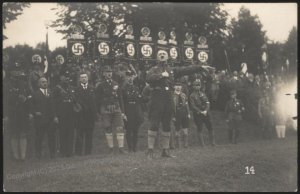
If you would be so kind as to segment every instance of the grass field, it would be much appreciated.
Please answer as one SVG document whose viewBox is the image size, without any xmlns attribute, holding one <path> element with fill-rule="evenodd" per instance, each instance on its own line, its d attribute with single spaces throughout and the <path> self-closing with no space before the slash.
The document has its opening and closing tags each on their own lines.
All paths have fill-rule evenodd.
<svg viewBox="0 0 300 194">
<path fill-rule="evenodd" d="M 287 131 L 287 138 L 283 140 L 276 139 L 268 140 L 262 140 L 256 136 L 257 127 L 245 122 L 242 127 L 241 136 L 237 145 L 229 144 L 227 140 L 227 127 L 221 112 L 213 112 L 213 117 L 217 146 L 200 148 L 197 143 L 195 126 L 191 124 L 190 139 L 190 147 L 186 149 L 177 149 L 172 152 L 177 158 L 164 159 L 159 157 L 160 152 L 159 147 L 156 151 L 158 157 L 148 161 L 145 155 L 147 143 L 147 121 L 141 126 L 139 137 L 139 151 L 135 153 L 108 155 L 104 135 L 98 124 L 95 131 L 93 154 L 89 156 L 75 156 L 71 158 L 59 158 L 51 160 L 46 157 L 41 160 L 36 160 L 29 151 L 29 159 L 24 162 L 16 162 L 11 160 L 6 145 L 4 156 L 4 190 L 9 191 L 94 191 L 197 191 L 201 192 L 210 191 L 295 191 L 297 187 L 297 133 L 291 129 Z M 247 166 L 254 167 L 254 174 L 245 175 Z M 207 140 L 207 132 L 205 135 Z"/>
</svg>

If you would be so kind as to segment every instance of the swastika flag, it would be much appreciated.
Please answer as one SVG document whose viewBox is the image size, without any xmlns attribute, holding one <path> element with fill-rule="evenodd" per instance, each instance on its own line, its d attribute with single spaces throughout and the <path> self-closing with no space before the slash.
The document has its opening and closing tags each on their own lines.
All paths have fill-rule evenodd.
<svg viewBox="0 0 300 194">
<path fill-rule="evenodd" d="M 87 45 L 85 40 L 79 39 L 68 39 L 67 42 L 67 46 L 68 50 L 67 54 L 67 58 L 72 61 L 77 61 L 82 60 L 87 57 L 87 49 L 88 51 Z"/>
<path fill-rule="evenodd" d="M 95 41 L 94 49 L 95 57 L 105 59 L 111 58 L 112 54 L 112 49 L 111 42 L 107 39 L 99 39 Z"/>
</svg>

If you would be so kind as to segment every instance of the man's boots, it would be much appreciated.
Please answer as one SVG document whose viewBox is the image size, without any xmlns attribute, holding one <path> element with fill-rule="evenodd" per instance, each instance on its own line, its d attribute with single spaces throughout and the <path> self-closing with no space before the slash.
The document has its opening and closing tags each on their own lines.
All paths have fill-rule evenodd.
<svg viewBox="0 0 300 194">
<path fill-rule="evenodd" d="M 188 146 L 188 128 L 184 128 L 182 131 L 183 133 L 183 144 L 186 149 Z"/>
<path fill-rule="evenodd" d="M 20 152 L 21 160 L 24 161 L 26 157 L 27 143 L 27 139 L 24 137 L 23 136 L 20 140 Z"/>
<path fill-rule="evenodd" d="M 175 147 L 179 148 L 179 150 L 182 146 L 181 145 L 180 132 L 179 131 L 177 132 L 176 130 L 175 137 Z"/>
<path fill-rule="evenodd" d="M 216 144 L 215 145 L 215 140 L 214 131 L 212 130 L 210 131 L 209 132 L 209 136 L 210 144 L 211 146 L 215 146 Z"/>
<path fill-rule="evenodd" d="M 201 147 L 204 147 L 205 145 L 202 132 L 198 132 L 198 139 Z"/>
<path fill-rule="evenodd" d="M 164 130 L 161 134 L 161 141 L 163 149 L 162 154 L 161 156 L 163 157 L 167 157 L 172 158 L 176 156 L 171 155 L 169 152 L 170 147 L 169 146 L 170 140 L 170 136 L 171 136 L 170 132 L 164 132 Z"/>
<path fill-rule="evenodd" d="M 105 136 L 106 134 L 106 138 L 109 149 L 109 154 L 113 154 L 114 151 L 113 146 L 114 148 L 113 138 L 113 134 L 111 133 L 106 133 Z"/>
<path fill-rule="evenodd" d="M 152 159 L 154 156 L 154 150 L 155 142 L 157 135 L 157 131 L 148 130 L 148 150 L 146 154 L 148 158 L 148 159 Z"/>
</svg>

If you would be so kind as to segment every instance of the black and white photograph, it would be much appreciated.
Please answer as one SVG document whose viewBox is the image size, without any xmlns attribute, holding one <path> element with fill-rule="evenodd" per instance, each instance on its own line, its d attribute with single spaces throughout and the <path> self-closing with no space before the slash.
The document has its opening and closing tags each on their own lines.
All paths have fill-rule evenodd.
<svg viewBox="0 0 300 194">
<path fill-rule="evenodd" d="M 3 192 L 298 192 L 298 134 L 297 130 L 298 82 L 298 6 L 297 2 L 175 2 L 58 2 L 2 2 L 2 94 Z"/>
</svg>

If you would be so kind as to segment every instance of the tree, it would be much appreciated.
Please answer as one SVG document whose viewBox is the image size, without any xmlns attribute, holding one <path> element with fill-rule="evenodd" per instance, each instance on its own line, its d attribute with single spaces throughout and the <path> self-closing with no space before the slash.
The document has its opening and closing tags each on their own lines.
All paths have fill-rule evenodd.
<svg viewBox="0 0 300 194">
<path fill-rule="evenodd" d="M 22 14 L 24 8 L 29 7 L 30 5 L 30 3 L 11 3 L 5 2 L 7 3 L 3 3 L 2 8 L 2 19 L 3 29 L 6 29 L 6 24 L 12 22 L 10 21 L 16 20 L 18 16 Z M 3 39 L 7 39 L 8 38 L 4 35 L 3 34 Z"/>
<path fill-rule="evenodd" d="M 297 71 L 297 41 L 298 43 L 297 36 L 297 28 L 294 26 L 291 30 L 289 34 L 288 38 L 285 44 L 284 45 L 284 54 L 286 58 L 287 59 L 288 59 L 290 64 L 289 65 L 289 72 L 292 73 L 294 72 L 295 74 Z"/>
<path fill-rule="evenodd" d="M 261 48 L 264 43 L 266 38 L 265 35 L 265 31 L 262 30 L 262 25 L 257 15 L 251 15 L 250 10 L 242 6 L 239 11 L 237 20 L 233 18 L 231 22 L 230 28 L 230 32 L 228 45 L 229 49 L 229 60 L 234 70 L 240 70 L 240 66 L 242 62 L 246 62 L 248 66 L 248 71 L 254 73 L 258 73 L 258 67 L 261 63 L 261 57 L 262 53 Z"/>
<path fill-rule="evenodd" d="M 58 3 L 59 7 L 55 8 L 59 17 L 56 21 L 54 21 L 51 27 L 55 27 L 57 32 L 65 34 L 64 38 L 69 37 L 73 30 L 72 26 L 77 25 L 81 26 L 83 30 L 83 35 L 89 39 L 93 37 L 98 30 L 100 24 L 104 23 L 108 25 L 108 29 L 111 34 L 117 26 L 122 24 L 124 21 L 125 15 L 131 14 L 134 9 L 133 9 L 129 3 L 111 3 L 105 2 L 107 3 Z M 118 32 L 113 34 L 116 36 L 119 36 Z"/>
<path fill-rule="evenodd" d="M 156 40 L 159 29 L 163 27 L 165 32 L 169 32 L 173 26 L 175 27 L 177 34 L 177 40 L 181 45 L 184 40 L 185 33 L 188 28 L 190 28 L 193 34 L 193 40 L 197 43 L 198 36 L 205 36 L 209 46 L 213 52 L 213 59 L 212 63 L 219 69 L 224 68 L 225 64 L 224 47 L 224 43 L 227 37 L 226 33 L 227 29 L 226 22 L 228 14 L 227 12 L 221 9 L 222 4 L 218 3 L 148 3 L 141 3 L 137 5 L 141 8 L 139 9 L 131 15 L 139 36 L 139 31 L 144 23 L 147 23 L 152 31 L 151 34 Z"/>
<path fill-rule="evenodd" d="M 284 50 L 284 44 L 277 42 L 272 42 L 267 45 L 268 51 L 268 56 L 270 67 L 272 73 L 279 73 L 281 70 L 282 65 L 285 63 L 285 60 L 283 52 Z"/>
<path fill-rule="evenodd" d="M 127 3 L 59 3 L 59 8 L 57 8 L 57 15 L 60 17 L 51 26 L 57 28 L 57 32 L 64 33 L 66 39 L 72 32 L 72 25 L 76 24 L 81 25 L 83 29 L 83 33 L 87 39 L 91 39 L 95 35 L 100 23 L 107 23 L 111 34 L 114 34 L 113 38 L 113 42 L 117 42 L 122 39 L 125 31 L 121 29 L 125 29 L 128 23 L 133 23 L 134 29 L 134 36 L 139 37 L 140 35 L 140 30 L 146 23 L 151 30 L 151 36 L 156 40 L 158 30 L 164 27 L 164 31 L 168 34 L 172 27 L 175 27 L 177 32 L 177 40 L 181 43 L 183 40 L 186 28 L 184 28 L 185 24 L 191 29 L 194 36 L 194 41 L 197 42 L 197 38 L 201 35 L 206 37 L 209 45 L 213 51 L 213 63 L 219 66 L 225 66 L 224 46 L 224 42 L 226 38 L 226 28 L 227 12 L 220 9 L 222 4 L 216 3 L 133 3 L 135 4 Z M 115 30 L 116 27 L 120 29 Z"/>
<path fill-rule="evenodd" d="M 31 60 L 32 56 L 34 53 L 34 49 L 28 45 L 24 44 L 26 45 L 17 45 L 14 47 L 11 46 L 4 49 L 3 48 L 3 52 L 7 53 L 8 57 L 9 55 L 9 60 L 7 63 L 7 65 L 11 65 L 18 61 L 19 63 L 23 64 L 28 68 L 30 68 L 31 63 L 32 64 Z"/>
</svg>

